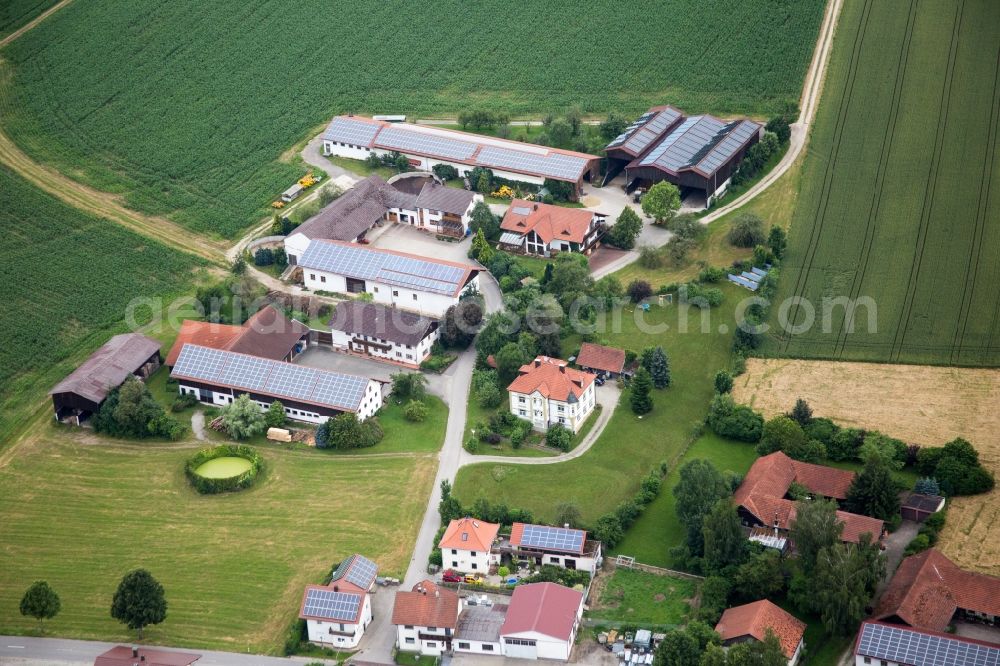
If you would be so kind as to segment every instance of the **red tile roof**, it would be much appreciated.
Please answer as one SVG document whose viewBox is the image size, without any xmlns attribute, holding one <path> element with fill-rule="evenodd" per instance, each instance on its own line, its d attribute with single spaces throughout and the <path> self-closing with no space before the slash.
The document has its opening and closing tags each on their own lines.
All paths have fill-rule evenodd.
<svg viewBox="0 0 1000 666">
<path fill-rule="evenodd" d="M 741 505 L 756 516 L 768 529 L 777 521 L 779 530 L 789 530 L 796 517 L 796 511 L 795 502 L 789 499 L 772 497 L 764 495 L 754 495 L 746 499 Z M 844 525 L 841 537 L 842 542 L 857 543 L 863 534 L 868 533 L 875 542 L 881 537 L 884 527 L 884 521 L 866 516 L 838 510 L 836 516 L 838 521 Z"/>
<path fill-rule="evenodd" d="M 583 602 L 583 593 L 551 582 L 517 585 L 511 598 L 506 617 L 500 632 L 501 636 L 509 636 L 525 632 L 534 632 L 547 636 L 566 641 L 570 640 L 579 610 Z"/>
<path fill-rule="evenodd" d="M 401 625 L 448 628 L 455 629 L 459 614 L 459 597 L 454 591 L 438 586 L 430 580 L 425 580 L 414 586 L 413 591 L 401 591 L 396 593 L 391 621 L 396 625 Z"/>
<path fill-rule="evenodd" d="M 626 354 L 624 350 L 585 342 L 581 346 L 576 362 L 579 366 L 594 369 L 615 373 L 621 373 L 624 367 Z"/>
<path fill-rule="evenodd" d="M 774 453 L 758 458 L 747 473 L 742 484 L 735 494 L 737 502 L 742 503 L 747 496 L 761 493 L 776 497 L 783 497 L 787 492 L 792 482 L 799 483 L 814 493 L 837 499 L 845 499 L 855 476 L 853 472 L 825 466 L 806 463 L 794 460 L 779 450 Z"/>
<path fill-rule="evenodd" d="M 726 641 L 746 636 L 751 636 L 759 641 L 765 640 L 767 630 L 771 629 L 779 639 L 785 656 L 791 658 L 803 637 L 807 625 L 768 600 L 759 601 L 727 609 L 714 629 Z"/>
<path fill-rule="evenodd" d="M 140 662 L 140 658 L 145 657 L 142 663 L 146 666 L 188 666 L 201 658 L 201 654 L 186 653 L 152 649 L 145 647 L 138 647 L 138 658 L 133 657 L 132 648 L 124 645 L 118 645 L 95 658 L 94 666 L 131 666 Z"/>
<path fill-rule="evenodd" d="M 283 360 L 302 336 L 308 332 L 308 327 L 296 320 L 289 320 L 273 306 L 267 305 L 248 319 L 244 326 L 236 326 L 189 320 L 185 320 L 177 337 L 167 356 L 166 363 L 170 368 L 174 365 L 184 345 L 193 344 L 214 349 L 227 350 L 273 360 Z"/>
<path fill-rule="evenodd" d="M 583 243 L 595 215 L 593 211 L 582 209 L 576 209 L 517 199 L 513 199 L 501 223 L 501 229 L 523 235 L 533 230 L 546 245 L 554 240 Z"/>
<path fill-rule="evenodd" d="M 595 375 L 570 368 L 565 361 L 544 356 L 539 356 L 533 362 L 520 367 L 520 374 L 508 387 L 508 391 L 526 394 L 531 394 L 537 390 L 543 396 L 549 399 L 570 402 L 575 402 L 594 381 Z"/>
<path fill-rule="evenodd" d="M 470 551 L 486 552 L 490 551 L 499 531 L 499 525 L 482 521 L 469 517 L 452 520 L 449 524 L 442 538 L 438 544 L 439 548 L 458 549 Z"/>
<path fill-rule="evenodd" d="M 996 616 L 1000 615 L 1000 578 L 962 570 L 936 549 L 930 549 L 903 560 L 876 606 L 873 616 L 877 619 L 896 617 L 912 627 L 941 631 L 947 628 L 957 608 L 985 613 Z"/>
</svg>

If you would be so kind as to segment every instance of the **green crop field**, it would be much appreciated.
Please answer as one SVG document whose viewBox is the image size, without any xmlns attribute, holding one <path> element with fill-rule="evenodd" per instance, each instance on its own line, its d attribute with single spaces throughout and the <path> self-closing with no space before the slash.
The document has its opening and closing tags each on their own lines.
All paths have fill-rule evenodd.
<svg viewBox="0 0 1000 666">
<path fill-rule="evenodd" d="M 80 212 L 38 190 L 8 170 L 0 166 L 0 226 L 4 231 L 4 241 L 0 248 L 0 276 L 6 291 L 0 303 L 0 440 L 17 419 L 17 411 L 36 402 L 85 355 L 105 342 L 114 333 L 121 332 L 128 302 L 137 297 L 167 297 L 187 290 L 198 261 L 128 231 L 114 224 Z"/>
<path fill-rule="evenodd" d="M 789 249 L 781 280 L 779 302 L 794 296 L 806 299 L 815 310 L 815 323 L 801 334 L 776 333 L 765 343 L 765 354 L 813 358 L 981 366 L 1000 366 L 1000 180 L 997 135 L 1000 123 L 1000 4 L 989 0 L 891 3 L 853 0 L 844 4 L 826 86 L 803 169 L 802 189 L 793 219 Z M 859 306 L 852 320 L 841 306 L 824 318 L 823 298 L 871 298 L 877 309 L 876 325 L 870 329 L 867 309 Z M 793 306 L 788 312 L 793 323 L 804 324 L 810 312 L 809 306 Z"/>
<path fill-rule="evenodd" d="M 49 633 L 65 637 L 119 641 L 134 640 L 135 635 L 109 616 L 110 602 L 120 577 L 133 568 L 146 567 L 164 586 L 169 609 L 164 623 L 146 628 L 149 643 L 280 654 L 286 632 L 297 614 L 304 584 L 319 583 L 332 564 L 357 551 L 375 560 L 386 574 L 399 576 L 405 571 L 437 466 L 434 453 L 352 457 L 263 447 L 264 474 L 251 489 L 236 493 L 202 496 L 192 489 L 183 472 L 184 463 L 203 443 L 136 443 L 96 438 L 86 431 L 41 423 L 0 474 L 0 634 L 36 634 L 36 621 L 18 614 L 18 601 L 31 580 L 46 579 L 61 596 L 62 610 L 46 627 Z"/>
<path fill-rule="evenodd" d="M 634 115 L 653 104 L 671 103 L 692 112 L 769 114 L 798 98 L 826 4 L 821 0 L 751 0 L 735 3 L 682 0 L 670 3 L 555 0 L 544 4 L 447 0 L 415 6 L 407 2 L 291 3 L 276 0 L 240 5 L 176 0 L 137 4 L 108 0 L 70 3 L 3 51 L 10 68 L 0 79 L 0 109 L 6 130 L 26 153 L 102 190 L 124 194 L 128 205 L 149 213 L 168 214 L 192 229 L 232 238 L 266 212 L 264 207 L 301 174 L 302 169 L 279 161 L 279 156 L 339 112 L 449 115 L 478 104 L 520 115 L 540 115 L 578 105 L 585 113 L 604 114 L 611 110 Z"/>
<path fill-rule="evenodd" d="M 7 35 L 28 23 L 50 7 L 55 4 L 56 0 L 5 0 L 0 6 L 0 37 Z"/>
</svg>

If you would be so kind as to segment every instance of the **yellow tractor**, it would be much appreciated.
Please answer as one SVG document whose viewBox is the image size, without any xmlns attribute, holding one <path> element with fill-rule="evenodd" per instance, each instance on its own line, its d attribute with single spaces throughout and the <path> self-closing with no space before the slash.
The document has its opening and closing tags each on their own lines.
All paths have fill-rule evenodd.
<svg viewBox="0 0 1000 666">
<path fill-rule="evenodd" d="M 317 181 L 312 174 L 309 174 L 300 179 L 299 179 L 298 183 L 304 188 L 308 188 L 314 185 Z"/>
</svg>

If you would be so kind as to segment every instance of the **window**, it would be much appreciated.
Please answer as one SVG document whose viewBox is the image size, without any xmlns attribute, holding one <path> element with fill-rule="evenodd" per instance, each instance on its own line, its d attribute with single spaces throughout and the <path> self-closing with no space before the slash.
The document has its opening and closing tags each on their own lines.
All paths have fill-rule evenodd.
<svg viewBox="0 0 1000 666">
<path fill-rule="evenodd" d="M 428 641 L 425 645 L 429 648 L 436 648 L 436 643 L 432 641 Z"/>
<path fill-rule="evenodd" d="M 405 643 L 408 644 L 413 644 L 415 643 L 415 639 L 412 637 L 406 637 L 405 639 Z"/>
<path fill-rule="evenodd" d="M 863 663 L 868 664 L 872 663 L 871 662 L 871 658 L 869 657 L 864 657 L 863 662 Z"/>
<path fill-rule="evenodd" d="M 413 357 L 412 354 L 406 354 L 406 358 L 412 360 Z"/>
<path fill-rule="evenodd" d="M 560 563 L 560 559 L 557 557 L 553 557 L 551 560 L 552 564 L 558 565 Z"/>
<path fill-rule="evenodd" d="M 326 276 L 320 276 L 320 280 L 322 283 L 326 283 Z"/>
<path fill-rule="evenodd" d="M 402 356 L 401 352 L 397 351 L 396 350 L 395 354 L 397 358 L 400 358 Z"/>
<path fill-rule="evenodd" d="M 415 302 L 417 299 L 417 294 L 415 293 L 413 295 L 412 293 L 412 298 Z"/>
<path fill-rule="evenodd" d="M 310 273 L 310 280 L 315 280 L 316 278 L 315 274 L 314 273 Z"/>
<path fill-rule="evenodd" d="M 379 288 L 377 287 L 373 287 L 373 292 L 375 293 L 379 293 Z"/>
<path fill-rule="evenodd" d="M 491 644 L 487 643 L 483 643 L 482 646 L 482 650 L 485 651 L 493 651 L 495 647 Z"/>
<path fill-rule="evenodd" d="M 534 646 L 536 645 L 536 641 L 532 639 L 525 639 L 507 638 L 505 640 L 506 644 L 511 645 Z"/>
<path fill-rule="evenodd" d="M 430 632 L 434 632 L 438 629 L 435 627 L 428 627 L 428 631 Z"/>
<path fill-rule="evenodd" d="M 526 410 L 522 409 L 519 410 L 519 415 L 522 416 L 526 416 Z"/>
<path fill-rule="evenodd" d="M 473 562 L 472 564 L 471 562 L 471 568 L 472 570 L 476 570 L 477 568 L 477 564 Z"/>
<path fill-rule="evenodd" d="M 557 409 L 559 412 L 563 412 L 565 411 L 565 407 L 563 405 L 559 405 L 558 404 Z"/>
<path fill-rule="evenodd" d="M 452 630 L 449 628 L 445 628 L 445 635 L 447 636 L 451 636 L 452 634 Z"/>
<path fill-rule="evenodd" d="M 467 650 L 471 648 L 470 643 L 466 642 L 458 642 L 458 649 L 463 649 Z"/>
<path fill-rule="evenodd" d="M 558 417 L 558 422 L 561 424 L 565 424 L 566 422 L 565 418 L 563 417 Z"/>
<path fill-rule="evenodd" d="M 458 562 L 457 561 L 453 561 L 452 563 L 452 567 L 455 568 L 459 567 L 458 566 Z"/>
<path fill-rule="evenodd" d="M 522 404 L 526 402 L 526 398 L 523 396 L 519 396 L 518 401 L 519 399 L 519 403 L 523 403 Z"/>
<path fill-rule="evenodd" d="M 399 294 L 398 290 L 393 290 L 392 294 L 394 297 L 398 297 L 399 295 Z"/>
</svg>

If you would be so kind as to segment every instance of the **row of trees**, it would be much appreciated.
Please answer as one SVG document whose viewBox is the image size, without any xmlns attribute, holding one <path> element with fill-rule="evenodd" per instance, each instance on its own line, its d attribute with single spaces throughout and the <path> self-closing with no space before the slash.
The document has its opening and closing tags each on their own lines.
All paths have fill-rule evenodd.
<svg viewBox="0 0 1000 666">
<path fill-rule="evenodd" d="M 126 574 L 121 580 L 113 596 L 110 612 L 111 617 L 126 625 L 130 629 L 137 630 L 139 640 L 143 635 L 143 630 L 146 626 L 158 624 L 166 619 L 167 605 L 163 586 L 145 569 L 137 569 Z M 35 581 L 25 592 L 20 602 L 20 614 L 37 619 L 41 631 L 44 621 L 54 618 L 61 610 L 61 598 L 46 581 Z"/>
<path fill-rule="evenodd" d="M 788 662 L 783 653 L 780 641 L 773 631 L 768 629 L 764 641 L 751 641 L 738 643 L 726 649 L 721 647 L 721 637 L 708 623 L 698 620 L 688 622 L 685 627 L 668 632 L 657 648 L 654 657 L 654 666 L 786 666 Z"/>
</svg>

